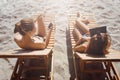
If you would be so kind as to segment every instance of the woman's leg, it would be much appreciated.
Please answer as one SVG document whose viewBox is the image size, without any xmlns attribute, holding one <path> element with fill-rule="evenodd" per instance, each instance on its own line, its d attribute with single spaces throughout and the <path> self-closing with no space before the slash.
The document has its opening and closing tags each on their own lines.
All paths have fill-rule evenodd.
<svg viewBox="0 0 120 80">
<path fill-rule="evenodd" d="M 76 41 L 76 45 L 75 46 L 79 45 L 80 44 L 82 39 L 82 35 L 76 27 L 74 29 L 73 35 L 76 35 L 74 37 Z"/>
<path fill-rule="evenodd" d="M 89 44 L 89 41 L 85 41 L 85 42 L 81 44 L 74 47 L 74 51 L 78 52 L 82 52 L 82 53 L 86 52 L 86 50 Z"/>
<path fill-rule="evenodd" d="M 74 47 L 74 51 L 80 52 L 84 53 L 82 52 L 86 52 L 86 50 L 89 44 L 90 38 L 86 39 L 82 38 L 82 36 L 77 28 L 74 29 L 76 36 L 78 36 L 78 41 L 77 41 L 75 46 Z"/>
<path fill-rule="evenodd" d="M 73 35 L 76 39 L 77 41 L 81 39 L 82 38 L 82 34 L 81 33 L 78 29 L 77 25 L 76 24 L 72 24 L 74 25 Z"/>
<path fill-rule="evenodd" d="M 81 31 L 82 29 L 83 34 L 89 34 L 89 27 L 85 24 L 89 21 L 84 19 L 79 18 L 76 20 L 76 24 L 78 28 L 79 27 Z"/>
<path fill-rule="evenodd" d="M 41 15 L 37 17 L 39 18 L 37 19 L 38 23 L 38 33 L 41 37 L 45 37 L 46 35 L 46 27 L 44 23 L 43 17 Z"/>
<path fill-rule="evenodd" d="M 79 35 L 78 38 L 79 36 L 79 39 L 76 44 L 74 48 L 74 51 L 81 52 L 86 52 L 87 46 L 88 48 L 89 40 L 91 39 L 87 38 L 89 39 L 86 38 L 85 40 L 82 36 L 82 34 L 80 34 L 80 30 L 79 32 L 78 28 L 85 34 L 89 34 L 89 29 L 86 23 L 89 21 L 85 19 L 78 18 L 76 21 L 76 30 L 75 28 L 76 35 Z"/>
</svg>

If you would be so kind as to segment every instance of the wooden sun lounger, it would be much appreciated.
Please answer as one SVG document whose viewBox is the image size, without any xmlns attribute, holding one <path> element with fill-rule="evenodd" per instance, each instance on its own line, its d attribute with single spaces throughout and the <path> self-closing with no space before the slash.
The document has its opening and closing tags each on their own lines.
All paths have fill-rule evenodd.
<svg viewBox="0 0 120 80">
<path fill-rule="evenodd" d="M 120 62 L 120 52 L 116 51 L 117 50 L 110 49 L 110 53 L 107 55 L 103 57 L 96 57 L 90 56 L 85 53 L 81 53 L 75 52 L 73 50 L 74 62 L 75 69 L 76 79 L 79 80 L 120 80 L 120 78 L 116 69 L 113 63 L 114 62 Z M 73 30 L 74 28 L 73 23 L 77 17 L 77 14 L 70 14 L 69 17 L 69 25 L 70 35 L 72 48 L 72 50 L 76 42 L 73 36 Z M 87 25 L 90 26 L 90 28 L 97 27 L 97 26 L 94 19 L 92 14 L 82 14 L 83 16 L 88 17 L 89 17 L 90 21 L 91 22 Z M 94 68 L 95 65 L 101 66 L 99 69 L 99 66 L 97 70 L 95 66 Z M 100 76 L 103 75 L 103 78 L 101 79 L 98 77 Z M 89 68 L 92 66 L 90 66 L 92 63 L 93 67 L 92 65 L 93 68 Z M 88 73 L 90 76 L 91 77 L 86 76 Z M 97 73 L 99 73 L 98 75 L 94 75 Z M 89 67 L 86 67 L 87 66 Z"/>
<path fill-rule="evenodd" d="M 46 49 L 42 50 L 35 50 L 31 51 L 27 50 L 19 49 L 10 50 L 5 52 L 0 52 L 0 58 L 18 58 L 13 71 L 12 75 L 10 80 L 42 80 L 40 79 L 45 80 L 53 80 L 53 57 L 52 57 L 54 42 L 54 27 L 56 26 L 53 26 L 53 27 L 50 38 L 49 43 Z M 47 27 L 50 22 L 54 23 L 54 16 L 52 15 L 46 14 L 44 15 L 45 19 L 45 24 Z"/>
</svg>

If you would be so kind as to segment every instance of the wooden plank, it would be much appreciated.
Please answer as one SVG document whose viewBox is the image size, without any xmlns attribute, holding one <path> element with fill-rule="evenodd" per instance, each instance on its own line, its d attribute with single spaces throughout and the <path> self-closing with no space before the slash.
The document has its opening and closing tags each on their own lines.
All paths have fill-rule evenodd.
<svg viewBox="0 0 120 80">
<path fill-rule="evenodd" d="M 94 56 L 90 56 L 87 54 L 86 53 L 82 54 L 81 54 L 77 52 L 76 53 L 75 55 L 85 61 L 120 61 L 120 52 L 116 50 L 110 49 L 109 52 L 110 53 L 104 56 L 98 56 L 100 57 Z"/>
<path fill-rule="evenodd" d="M 50 75 L 51 79 L 49 80 L 54 80 L 54 72 L 53 69 L 54 71 L 53 67 L 54 63 L 53 65 L 53 60 L 54 58 L 52 53 L 51 65 L 51 70 Z"/>
<path fill-rule="evenodd" d="M 48 49 L 40 50 L 34 50 L 32 51 L 28 50 L 18 49 L 10 50 L 6 52 L 0 52 L 0 58 L 37 58 L 38 57 L 39 59 L 40 56 L 44 56 L 49 54 L 52 50 L 52 48 L 46 48 Z"/>
</svg>

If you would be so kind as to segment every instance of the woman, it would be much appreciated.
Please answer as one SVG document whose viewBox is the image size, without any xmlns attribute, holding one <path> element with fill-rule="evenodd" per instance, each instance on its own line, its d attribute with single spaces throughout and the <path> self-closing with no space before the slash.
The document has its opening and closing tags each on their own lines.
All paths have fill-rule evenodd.
<svg viewBox="0 0 120 80">
<path fill-rule="evenodd" d="M 78 18 L 75 23 L 75 27 L 74 32 L 77 37 L 77 41 L 75 47 L 74 46 L 74 51 L 80 52 L 85 53 L 83 52 L 91 53 L 95 53 L 99 54 L 97 53 L 101 54 L 104 53 L 102 54 L 107 54 L 108 52 L 108 50 L 111 44 L 111 40 L 110 37 L 106 32 L 106 28 L 105 26 L 91 29 L 92 30 L 92 34 L 94 29 L 95 33 L 91 38 L 90 36 L 89 27 L 88 28 L 87 24 L 89 21 L 87 19 L 83 18 Z M 97 33 L 96 34 L 95 32 L 99 32 Z"/>
<path fill-rule="evenodd" d="M 45 49 L 47 47 L 49 40 L 53 25 L 54 24 L 50 23 L 48 32 L 48 36 L 46 33 L 46 28 L 44 23 L 43 18 L 42 16 L 38 16 L 37 20 L 34 22 L 33 19 L 29 18 L 27 19 L 23 19 L 15 25 L 14 35 L 14 39 L 17 44 L 20 48 L 33 50 L 38 49 Z"/>
</svg>

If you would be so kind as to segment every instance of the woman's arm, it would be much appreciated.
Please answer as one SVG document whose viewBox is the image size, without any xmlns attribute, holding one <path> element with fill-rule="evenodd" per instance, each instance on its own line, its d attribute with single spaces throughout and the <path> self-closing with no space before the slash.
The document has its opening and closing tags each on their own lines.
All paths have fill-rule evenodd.
<svg viewBox="0 0 120 80">
<path fill-rule="evenodd" d="M 81 43 L 82 37 L 82 36 L 76 27 L 74 28 L 74 32 L 76 36 L 77 41 L 75 47 Z"/>
<path fill-rule="evenodd" d="M 51 34 L 53 27 L 53 23 L 50 23 L 48 27 L 48 33 L 45 38 L 46 47 L 49 43 L 49 42 Z"/>
<path fill-rule="evenodd" d="M 46 27 L 44 23 L 43 16 L 41 14 L 40 17 L 39 15 L 37 19 L 38 27 L 38 35 L 42 36 L 43 37 L 47 36 L 46 35 Z"/>
</svg>

